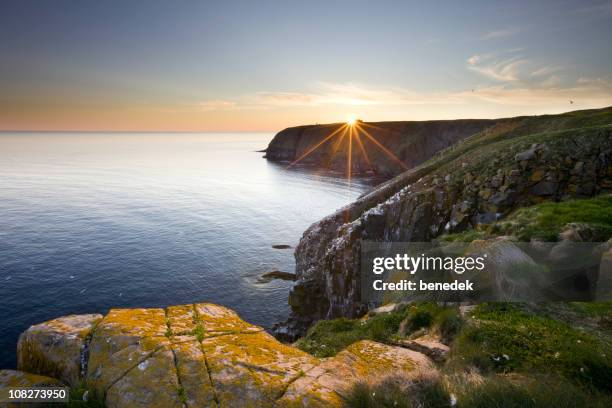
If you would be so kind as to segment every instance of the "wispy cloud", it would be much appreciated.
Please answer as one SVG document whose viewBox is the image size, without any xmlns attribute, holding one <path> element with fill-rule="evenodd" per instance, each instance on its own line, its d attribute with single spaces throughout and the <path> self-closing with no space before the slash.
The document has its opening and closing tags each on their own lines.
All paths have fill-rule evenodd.
<svg viewBox="0 0 612 408">
<path fill-rule="evenodd" d="M 501 57 L 501 58 L 494 54 L 488 54 L 482 55 L 476 54 L 467 59 L 467 65 L 469 69 L 492 79 L 500 81 L 515 81 L 519 79 L 520 68 L 528 62 L 528 60 L 520 56 Z"/>
<path fill-rule="evenodd" d="M 559 66 L 555 66 L 549 65 L 548 66 L 544 66 L 536 69 L 530 73 L 530 77 L 538 77 L 549 76 L 561 70 L 563 68 Z"/>
<path fill-rule="evenodd" d="M 517 28 L 513 27 L 510 27 L 506 28 L 489 31 L 481 35 L 480 39 L 485 40 L 501 38 L 509 37 L 517 34 L 521 31 Z"/>
<path fill-rule="evenodd" d="M 476 103 L 492 103 L 496 104 L 534 106 L 550 104 L 562 104 L 572 100 L 582 101 L 588 104 L 612 104 L 612 83 L 604 79 L 580 78 L 564 86 L 557 76 L 545 76 L 545 80 L 537 82 L 513 81 L 503 84 L 478 87 L 461 91 L 437 92 L 418 92 L 410 89 L 394 87 L 375 86 L 353 83 L 337 83 L 321 82 L 314 84 L 312 92 L 265 91 L 239 96 L 229 103 L 219 103 L 222 101 L 210 101 L 202 102 L 197 106 L 213 109 L 240 109 L 247 110 L 289 108 L 300 107 L 304 108 L 313 107 L 383 107 L 461 105 L 470 105 Z"/>
</svg>

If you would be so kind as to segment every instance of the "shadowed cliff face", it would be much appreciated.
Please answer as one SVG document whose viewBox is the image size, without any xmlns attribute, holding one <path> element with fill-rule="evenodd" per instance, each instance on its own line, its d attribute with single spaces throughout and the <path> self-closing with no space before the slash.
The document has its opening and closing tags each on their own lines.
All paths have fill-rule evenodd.
<svg viewBox="0 0 612 408">
<path fill-rule="evenodd" d="M 359 316 L 366 312 L 360 302 L 359 283 L 361 240 L 409 242 L 428 241 L 446 232 L 456 232 L 493 222 L 517 208 L 549 200 L 557 201 L 577 197 L 586 197 L 612 191 L 612 107 L 599 110 L 581 111 L 558 115 L 504 119 L 435 155 L 425 162 L 380 185 L 370 193 L 311 226 L 304 234 L 295 252 L 297 283 L 288 297 L 292 312 L 290 319 L 276 328 L 276 335 L 290 340 L 304 334 L 309 325 L 319 319 Z"/>
<path fill-rule="evenodd" d="M 346 172 L 349 148 L 351 152 L 351 173 L 355 174 L 371 172 L 388 176 L 394 176 L 425 161 L 435 153 L 469 136 L 495 124 L 496 120 L 455 120 L 451 121 L 395 122 L 377 122 L 373 123 L 359 122 L 353 127 L 348 127 L 343 123 L 292 127 L 279 132 L 273 139 L 266 150 L 266 158 L 271 161 L 284 161 L 290 163 L 302 158 L 298 164 L 336 171 Z M 401 163 L 385 153 L 385 149 L 393 153 Z M 349 141 L 351 131 L 353 140 L 351 148 Z M 311 150 L 319 144 L 318 148 Z"/>
</svg>

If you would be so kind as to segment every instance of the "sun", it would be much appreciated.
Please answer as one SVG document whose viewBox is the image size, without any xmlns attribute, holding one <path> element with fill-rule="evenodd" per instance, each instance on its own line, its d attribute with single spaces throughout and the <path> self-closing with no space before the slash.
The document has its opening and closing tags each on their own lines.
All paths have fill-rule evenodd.
<svg viewBox="0 0 612 408">
<path fill-rule="evenodd" d="M 357 120 L 356 116 L 352 114 L 347 117 L 346 124 L 350 126 L 354 126 L 356 124 Z"/>
</svg>

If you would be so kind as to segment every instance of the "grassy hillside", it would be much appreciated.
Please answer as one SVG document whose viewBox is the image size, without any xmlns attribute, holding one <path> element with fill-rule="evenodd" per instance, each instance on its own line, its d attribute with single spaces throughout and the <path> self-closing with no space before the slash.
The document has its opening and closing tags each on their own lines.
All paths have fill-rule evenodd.
<svg viewBox="0 0 612 408">
<path fill-rule="evenodd" d="M 418 380 L 410 390 L 403 389 L 395 382 L 388 380 L 377 386 L 359 385 L 352 391 L 347 404 L 351 407 L 450 407 L 453 400 L 460 407 L 607 407 L 612 403 L 612 303 L 583 304 L 575 303 L 539 305 L 535 304 L 484 303 L 472 308 L 460 308 L 456 306 L 441 306 L 427 303 L 402 307 L 398 310 L 361 320 L 338 319 L 318 322 L 297 345 L 304 350 L 319 356 L 333 355 L 352 342 L 362 339 L 372 339 L 390 344 L 425 333 L 444 338 L 451 348 L 448 360 L 440 364 L 442 374 L 439 378 Z M 400 326 L 404 326 L 404 332 L 400 333 Z"/>
<path fill-rule="evenodd" d="M 477 229 L 471 229 L 461 233 L 443 235 L 440 239 L 445 241 L 470 242 L 476 239 L 487 239 L 495 236 L 508 235 L 515 236 L 521 241 L 539 240 L 549 242 L 557 241 L 562 233 L 577 225 L 583 230 L 588 229 L 588 240 L 596 242 L 602 242 L 612 238 L 612 195 L 607 194 L 588 199 L 579 199 L 560 202 L 546 202 L 529 207 L 519 208 L 500 221 L 487 225 L 481 226 Z"/>
</svg>

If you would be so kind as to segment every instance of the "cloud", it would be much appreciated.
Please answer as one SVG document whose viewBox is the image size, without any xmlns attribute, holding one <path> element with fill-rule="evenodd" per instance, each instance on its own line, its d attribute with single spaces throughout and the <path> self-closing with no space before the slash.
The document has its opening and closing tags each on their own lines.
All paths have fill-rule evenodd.
<svg viewBox="0 0 612 408">
<path fill-rule="evenodd" d="M 425 94 L 402 88 L 394 87 L 377 87 L 354 83 L 341 83 L 317 82 L 312 92 L 303 93 L 289 92 L 259 92 L 254 95 L 244 97 L 243 100 L 249 105 L 284 106 L 326 106 L 330 105 L 345 106 L 398 106 L 402 105 L 454 103 L 459 101 L 454 100 L 452 96 L 446 93 L 431 93 Z"/>
<path fill-rule="evenodd" d="M 548 76 L 552 74 L 561 70 L 562 68 L 558 66 L 545 66 L 540 68 L 539 68 L 530 73 L 531 78 L 532 77 L 537 77 Z"/>
<path fill-rule="evenodd" d="M 494 54 L 480 55 L 476 54 L 467 59 L 468 68 L 485 76 L 498 81 L 515 81 L 519 79 L 520 68 L 528 62 L 528 60 L 522 57 L 514 56 L 503 58 L 497 58 Z"/>
<path fill-rule="evenodd" d="M 480 103 L 490 103 L 502 105 L 545 106 L 564 104 L 571 100 L 582 102 L 587 105 L 600 106 L 612 104 L 612 82 L 599 78 L 595 79 L 583 77 L 564 85 L 559 76 L 551 75 L 538 82 L 520 81 L 511 81 L 504 83 L 459 91 L 437 92 L 420 92 L 404 88 L 367 85 L 349 82 L 343 83 L 318 82 L 313 84 L 311 92 L 275 91 L 264 91 L 239 96 L 232 100 L 213 100 L 201 102 L 196 106 L 210 110 L 214 109 L 263 110 L 290 108 L 337 107 L 387 108 L 409 106 L 428 106 L 459 105 L 468 106 Z M 530 74 L 542 75 L 552 70 L 543 68 Z"/>
<path fill-rule="evenodd" d="M 501 38 L 512 36 L 517 34 L 521 31 L 517 28 L 505 28 L 503 29 L 495 30 L 487 32 L 481 35 L 480 39 L 485 40 Z"/>
</svg>

